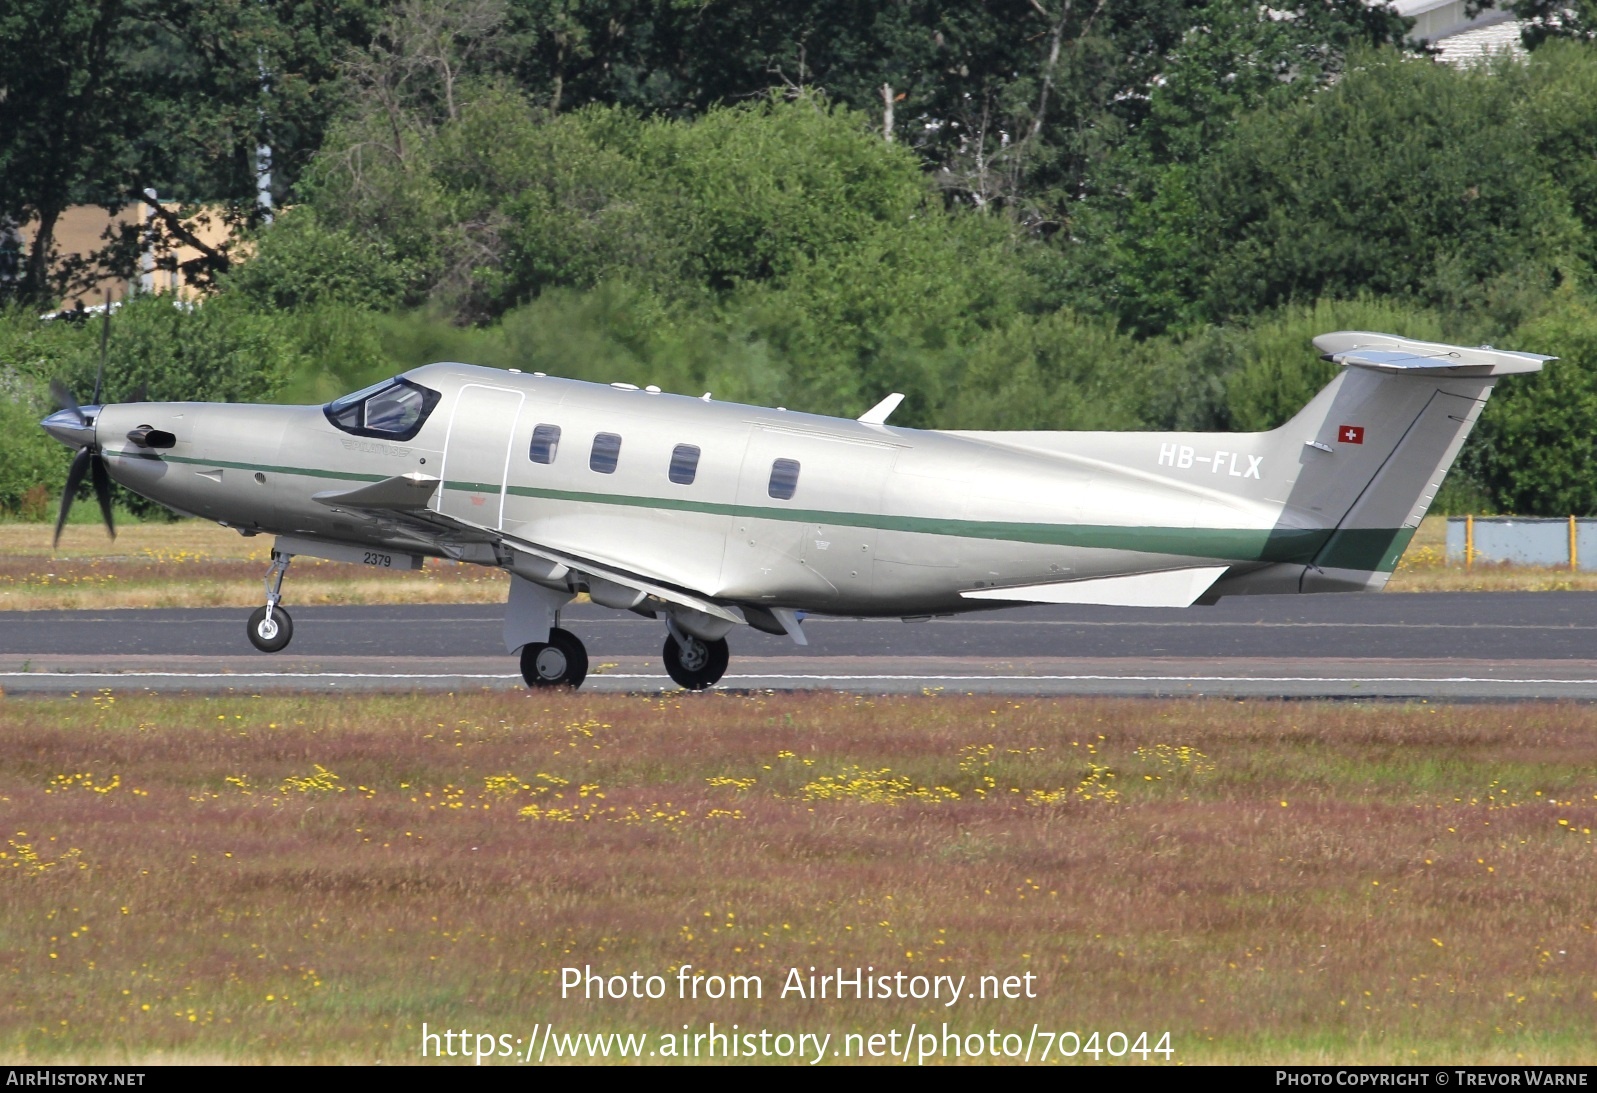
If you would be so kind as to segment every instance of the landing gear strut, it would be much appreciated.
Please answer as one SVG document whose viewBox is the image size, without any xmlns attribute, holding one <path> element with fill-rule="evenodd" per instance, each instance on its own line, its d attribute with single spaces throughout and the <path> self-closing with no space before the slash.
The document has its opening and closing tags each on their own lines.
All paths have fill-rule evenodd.
<svg viewBox="0 0 1597 1093">
<path fill-rule="evenodd" d="M 559 686 L 579 687 L 585 679 L 588 668 L 588 656 L 582 642 L 568 631 L 558 627 L 550 628 L 548 641 L 529 643 L 522 647 L 520 657 L 521 673 L 528 686 L 535 689 Z"/>
<path fill-rule="evenodd" d="M 662 655 L 667 672 L 676 683 L 688 690 L 702 690 L 711 687 L 721 679 L 727 669 L 730 657 L 728 643 L 724 638 L 708 641 L 679 631 L 674 626 L 664 645 Z"/>
<path fill-rule="evenodd" d="M 247 627 L 248 638 L 259 651 L 270 653 L 280 651 L 289 644 L 293 633 L 293 624 L 288 612 L 280 604 L 282 583 L 293 555 L 273 550 L 271 566 L 265 579 L 266 605 L 250 615 Z"/>
</svg>

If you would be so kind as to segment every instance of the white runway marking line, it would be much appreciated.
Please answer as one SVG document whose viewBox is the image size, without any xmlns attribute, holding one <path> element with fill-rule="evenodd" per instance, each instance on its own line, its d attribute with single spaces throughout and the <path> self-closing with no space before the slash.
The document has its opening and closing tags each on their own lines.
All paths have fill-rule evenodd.
<svg viewBox="0 0 1597 1093">
<path fill-rule="evenodd" d="M 1597 679 L 1578 678 L 1560 679 L 1487 677 L 1404 677 L 1082 675 L 935 675 L 913 674 L 761 674 L 724 677 L 723 685 L 773 680 L 784 681 L 1002 682 L 1151 682 L 1200 683 L 1455 683 L 1488 684 L 1589 685 L 1597 683 Z M 291 679 L 425 680 L 446 679 L 521 680 L 520 674 L 436 673 L 400 673 L 188 672 L 138 671 L 103 673 L 54 672 L 50 671 L 22 672 L 0 672 L 0 678 L 121 680 L 142 678 L 251 680 Z M 592 678 L 657 681 L 669 678 L 662 674 L 596 673 Z"/>
<path fill-rule="evenodd" d="M 386 680 L 391 679 L 463 679 L 518 680 L 522 678 L 519 674 L 423 673 L 405 674 L 391 673 L 226 672 L 137 671 L 91 673 L 42 671 L 28 672 L 0 672 L 0 678 L 9 677 L 29 679 L 112 679 L 145 678 L 200 679 L 321 679 L 325 678 Z M 667 678 L 663 676 L 635 678 Z"/>
<path fill-rule="evenodd" d="M 933 624 L 992 627 L 1157 628 L 1196 629 L 1308 629 L 1485 630 L 1546 630 L 1577 632 L 1597 630 L 1597 625 L 1572 623 L 1403 622 L 1290 620 L 1276 621 L 1246 619 L 1189 621 L 1183 620 L 991 619 L 958 618 L 926 620 Z M 490 624 L 502 622 L 502 616 L 396 616 L 392 617 L 318 616 L 312 620 L 320 624 L 380 624 L 389 625 Z M 140 625 L 200 626 L 234 626 L 237 620 L 230 617 L 209 619 L 140 619 Z M 853 619 L 810 616 L 805 624 L 829 627 L 836 624 L 867 625 L 902 625 L 899 619 Z M 645 622 L 624 618 L 581 618 L 572 620 L 584 628 L 596 625 L 642 627 Z M 52 620 L 56 623 L 97 625 L 120 620 L 105 615 Z"/>
</svg>

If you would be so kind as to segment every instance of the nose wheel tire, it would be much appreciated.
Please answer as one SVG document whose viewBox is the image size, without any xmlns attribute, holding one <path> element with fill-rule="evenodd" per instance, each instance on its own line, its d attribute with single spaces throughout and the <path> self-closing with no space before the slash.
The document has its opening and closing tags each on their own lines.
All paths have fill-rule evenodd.
<svg viewBox="0 0 1597 1093">
<path fill-rule="evenodd" d="M 552 628 L 549 642 L 528 644 L 522 647 L 520 659 L 521 673 L 528 686 L 535 689 L 559 686 L 580 687 L 585 680 L 588 668 L 588 656 L 582 642 L 571 633 L 561 628 Z"/>
<path fill-rule="evenodd" d="M 662 654 L 667 672 L 676 683 L 688 690 L 702 690 L 711 687 L 721 679 L 728 667 L 730 656 L 728 643 L 724 638 L 713 641 L 707 641 L 688 635 L 684 644 L 679 644 L 675 636 L 667 637 Z"/>
<path fill-rule="evenodd" d="M 260 651 L 270 653 L 281 651 L 289 644 L 293 633 L 293 624 L 288 612 L 279 604 L 273 610 L 269 619 L 266 606 L 259 607 L 249 618 L 247 628 L 249 640 Z"/>
</svg>

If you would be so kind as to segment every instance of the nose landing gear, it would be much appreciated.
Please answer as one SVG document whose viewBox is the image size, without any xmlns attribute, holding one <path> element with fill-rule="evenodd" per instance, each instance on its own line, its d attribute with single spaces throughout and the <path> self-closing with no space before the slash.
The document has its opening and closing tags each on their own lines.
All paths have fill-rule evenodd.
<svg viewBox="0 0 1597 1093">
<path fill-rule="evenodd" d="M 288 612 L 280 604 L 282 583 L 293 555 L 273 550 L 271 566 L 265 579 L 266 605 L 252 613 L 247 623 L 247 633 L 250 641 L 260 651 L 270 653 L 281 651 L 289 644 L 293 633 L 293 624 Z"/>
<path fill-rule="evenodd" d="M 559 686 L 580 687 L 588 672 L 588 655 L 582 642 L 568 631 L 555 626 L 549 630 L 549 641 L 530 643 L 522 647 L 520 657 L 521 673 L 528 686 L 537 689 Z"/>
</svg>

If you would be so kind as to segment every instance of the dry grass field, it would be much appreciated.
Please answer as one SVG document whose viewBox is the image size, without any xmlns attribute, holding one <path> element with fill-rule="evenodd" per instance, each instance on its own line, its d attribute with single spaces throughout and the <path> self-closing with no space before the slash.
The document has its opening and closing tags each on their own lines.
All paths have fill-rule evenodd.
<svg viewBox="0 0 1597 1093">
<path fill-rule="evenodd" d="M 640 1051 L 709 1028 L 846 1037 L 941 1028 L 986 1035 L 1078 1034 L 1135 1062 L 1597 1062 L 1597 707 L 1434 706 L 779 695 L 606 696 L 520 693 L 443 696 L 0 699 L 0 1053 L 9 1061 L 420 1061 L 422 1027 L 497 1036 L 487 1050 L 581 1032 L 641 1033 Z M 920 975 L 1031 977 L 1035 998 L 936 1000 L 779 998 L 790 968 Z M 661 975 L 663 1000 L 561 998 L 562 968 L 587 966 L 601 975 Z M 677 968 L 761 978 L 763 999 L 677 999 Z"/>
<path fill-rule="evenodd" d="M 1534 567 L 1478 563 L 1468 568 L 1446 563 L 1446 516 L 1425 517 L 1387 586 L 1387 591 L 1399 592 L 1548 591 L 1597 591 L 1597 571 L 1571 571 L 1564 567 Z"/>
<path fill-rule="evenodd" d="M 124 607 L 253 607 L 263 603 L 262 582 L 270 562 L 271 536 L 246 537 L 208 521 L 125 523 L 113 541 L 98 524 L 71 524 L 65 528 L 59 549 L 51 549 L 52 527 L 34 523 L 0 524 L 0 611 Z M 285 602 L 293 604 L 342 604 L 504 602 L 507 578 L 497 570 L 430 559 L 420 571 L 380 572 L 353 565 L 297 556 L 285 584 Z"/>
<path fill-rule="evenodd" d="M 51 549 L 51 527 L 37 523 L 0 523 L 0 611 L 121 607 L 258 606 L 272 540 L 267 536 L 248 538 L 206 521 L 126 523 L 113 542 L 98 524 L 82 523 L 67 526 L 59 549 Z M 301 557 L 295 560 L 284 589 L 288 604 L 369 604 L 435 602 L 504 602 L 506 578 L 498 571 L 431 560 L 419 572 L 374 572 L 361 567 Z M 1470 569 L 1445 564 L 1445 517 L 1425 520 L 1388 587 L 1390 591 L 1528 591 L 1597 590 L 1597 572 L 1478 565 Z"/>
</svg>

